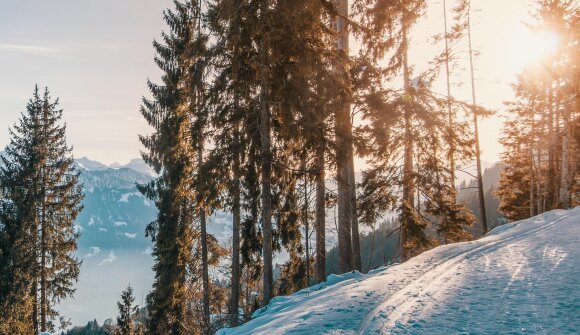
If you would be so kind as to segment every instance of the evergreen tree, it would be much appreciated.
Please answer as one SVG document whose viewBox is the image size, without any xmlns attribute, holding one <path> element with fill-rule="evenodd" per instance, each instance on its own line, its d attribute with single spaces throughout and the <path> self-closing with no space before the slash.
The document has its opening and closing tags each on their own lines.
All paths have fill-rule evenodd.
<svg viewBox="0 0 580 335">
<path fill-rule="evenodd" d="M 382 213 L 396 207 L 400 214 L 400 230 L 401 258 L 406 259 L 434 245 L 434 241 L 425 232 L 429 224 L 436 225 L 444 240 L 468 238 L 463 231 L 474 219 L 463 206 L 455 204 L 455 191 L 450 170 L 445 165 L 452 147 L 455 159 L 469 155 L 471 143 L 467 136 L 468 132 L 467 124 L 449 119 L 449 104 L 460 106 L 458 102 L 436 96 L 429 88 L 434 76 L 430 73 L 420 74 L 412 80 L 412 67 L 408 60 L 410 52 L 408 44 L 410 29 L 423 12 L 425 1 L 355 1 L 356 14 L 364 28 L 361 34 L 364 44 L 365 59 L 357 76 L 361 84 L 374 83 L 363 85 L 355 100 L 368 124 L 360 128 L 365 140 L 361 142 L 361 151 L 372 159 L 371 169 L 363 174 L 361 205 L 362 217 L 366 223 L 372 224 Z M 392 79 L 399 71 L 403 78 L 403 90 L 384 88 L 385 79 Z M 372 65 L 384 57 L 389 58 L 384 68 Z M 451 127 L 455 129 L 454 134 L 450 134 Z"/>
<path fill-rule="evenodd" d="M 196 198 L 192 188 L 192 174 L 194 170 L 195 154 L 189 135 L 191 129 L 187 101 L 189 97 L 185 89 L 189 47 L 193 39 L 191 32 L 187 27 L 193 23 L 191 8 L 180 2 L 174 1 L 175 9 L 164 11 L 164 17 L 171 33 L 162 35 L 163 43 L 153 42 L 157 52 L 156 63 L 164 72 L 161 85 L 147 82 L 154 100 L 143 99 L 141 112 L 146 120 L 155 130 L 154 134 L 147 136 L 141 136 L 141 141 L 149 152 L 143 154 L 143 159 L 155 169 L 160 176 L 148 184 L 138 186 L 142 193 L 155 202 L 159 212 L 157 220 L 148 225 L 147 232 L 155 243 L 153 251 L 155 279 L 152 292 L 147 296 L 147 302 L 149 314 L 147 322 L 148 332 L 158 334 L 181 334 L 186 332 L 188 286 L 187 282 L 188 267 L 192 260 L 194 231 L 192 225 L 195 214 L 195 209 L 191 202 Z"/>
<path fill-rule="evenodd" d="M 135 335 L 135 327 L 134 316 L 138 311 L 138 306 L 133 306 L 135 299 L 133 295 L 133 288 L 129 285 L 126 290 L 123 291 L 121 295 L 121 301 L 117 301 L 117 306 L 119 311 L 119 315 L 117 318 L 117 325 L 118 329 L 116 334 L 121 335 Z"/>
<path fill-rule="evenodd" d="M 66 127 L 60 124 L 63 110 L 58 109 L 58 100 L 52 100 L 47 89 L 41 97 L 36 87 L 33 97 L 28 103 L 26 113 L 22 114 L 20 122 L 11 133 L 12 138 L 2 159 L 2 168 L 0 168 L 0 183 L 5 199 L 2 217 L 6 233 L 5 238 L 11 243 L 6 252 L 7 276 L 6 284 L 10 286 L 6 291 L 7 312 L 12 310 L 11 303 L 18 304 L 15 311 L 20 310 L 24 314 L 17 316 L 26 323 L 25 329 L 31 329 L 35 332 L 42 331 L 54 331 L 55 327 L 54 321 L 60 316 L 54 305 L 74 293 L 74 284 L 78 278 L 80 263 L 73 255 L 79 235 L 75 230 L 73 223 L 82 209 L 81 202 L 83 198 L 82 187 L 78 181 L 79 175 L 75 168 L 70 148 L 66 142 Z M 67 326 L 67 321 L 60 317 L 61 328 Z"/>
<path fill-rule="evenodd" d="M 538 1 L 536 14 L 537 24 L 531 25 L 530 29 L 558 34 L 561 38 L 558 48 L 538 63 L 527 66 L 514 86 L 516 100 L 507 104 L 510 117 L 506 123 L 501 141 L 504 146 L 503 161 L 506 166 L 501 178 L 498 193 L 501 199 L 499 209 L 508 220 L 516 220 L 526 218 L 554 208 L 567 208 L 577 201 L 574 191 L 578 183 L 576 173 L 578 146 L 571 141 L 574 132 L 573 125 L 578 119 L 577 112 L 578 108 L 577 91 L 579 79 L 577 61 L 579 52 L 578 48 L 578 24 L 579 10 L 569 1 Z"/>
<path fill-rule="evenodd" d="M 209 275 L 209 267 L 217 265 L 224 252 L 217 242 L 207 231 L 207 218 L 219 205 L 219 183 L 213 183 L 219 172 L 216 160 L 206 160 L 205 145 L 211 136 L 210 111 L 207 101 L 207 66 L 210 53 L 207 47 L 208 36 L 204 31 L 202 7 L 198 1 L 174 1 L 174 10 L 165 11 L 165 19 L 170 29 L 170 34 L 163 34 L 163 44 L 154 42 L 157 53 L 156 61 L 164 73 L 162 87 L 149 83 L 153 100 L 144 99 L 142 114 L 155 130 L 153 135 L 140 137 L 149 152 L 142 156 L 161 176 L 149 184 L 140 186 L 141 191 L 156 202 L 159 212 L 158 220 L 147 227 L 155 242 L 154 250 L 156 279 L 153 290 L 148 298 L 149 319 L 148 328 L 151 333 L 169 333 L 173 334 L 197 332 L 208 334 L 211 330 L 210 312 L 212 308 L 210 298 L 212 291 Z"/>
</svg>

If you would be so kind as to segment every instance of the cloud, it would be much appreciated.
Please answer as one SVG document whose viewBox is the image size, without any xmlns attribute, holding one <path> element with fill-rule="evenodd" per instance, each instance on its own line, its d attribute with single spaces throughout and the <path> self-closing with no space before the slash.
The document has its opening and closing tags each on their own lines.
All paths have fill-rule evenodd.
<svg viewBox="0 0 580 335">
<path fill-rule="evenodd" d="M 44 47 L 31 45 L 11 44 L 0 44 L 0 50 L 4 50 L 19 53 L 23 53 L 41 55 L 59 58 L 70 58 L 68 54 L 60 49 Z"/>
<path fill-rule="evenodd" d="M 125 231 L 124 235 L 128 238 L 131 239 L 135 239 L 137 235 L 136 233 L 126 233 Z"/>
<path fill-rule="evenodd" d="M 147 255 L 151 255 L 153 253 L 153 249 L 149 246 L 142 252 L 142 254 Z"/>
<path fill-rule="evenodd" d="M 110 251 L 109 255 L 97 265 L 100 266 L 101 266 L 107 263 L 111 263 L 116 261 L 118 259 L 116 255 L 115 255 L 113 251 Z"/>
<path fill-rule="evenodd" d="M 84 258 L 90 258 L 95 256 L 99 254 L 101 250 L 99 249 L 101 248 L 97 247 L 92 246 L 90 247 L 91 251 L 89 253 L 84 256 Z"/>
</svg>

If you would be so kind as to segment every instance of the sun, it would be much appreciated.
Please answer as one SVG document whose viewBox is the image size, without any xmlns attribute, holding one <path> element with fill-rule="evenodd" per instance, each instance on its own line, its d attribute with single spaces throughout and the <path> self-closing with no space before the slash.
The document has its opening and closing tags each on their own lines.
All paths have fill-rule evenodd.
<svg viewBox="0 0 580 335">
<path fill-rule="evenodd" d="M 516 73 L 521 72 L 526 66 L 535 64 L 544 60 L 548 56 L 556 51 L 560 43 L 560 37 L 557 33 L 550 31 L 534 31 L 522 25 L 520 28 L 513 32 L 508 52 L 508 57 L 513 68 L 517 70 Z"/>
</svg>

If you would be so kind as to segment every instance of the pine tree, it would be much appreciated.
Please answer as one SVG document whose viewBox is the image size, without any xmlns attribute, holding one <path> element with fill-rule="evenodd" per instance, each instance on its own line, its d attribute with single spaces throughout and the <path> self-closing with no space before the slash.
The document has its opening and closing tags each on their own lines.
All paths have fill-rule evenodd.
<svg viewBox="0 0 580 335">
<path fill-rule="evenodd" d="M 186 332 L 186 323 L 188 288 L 187 281 L 189 265 L 192 261 L 194 231 L 192 225 L 195 215 L 195 209 L 191 201 L 196 198 L 192 188 L 191 176 L 194 169 L 195 151 L 189 138 L 190 125 L 187 104 L 188 97 L 184 88 L 186 78 L 185 74 L 188 63 L 188 50 L 193 38 L 189 29 L 185 28 L 193 21 L 190 8 L 185 4 L 175 1 L 175 9 L 164 11 L 164 18 L 170 29 L 170 34 L 163 34 L 163 43 L 153 42 L 157 53 L 155 61 L 164 72 L 161 85 L 147 82 L 154 100 L 143 99 L 142 114 L 146 120 L 155 130 L 154 134 L 140 137 L 142 143 L 149 151 L 143 154 L 143 158 L 160 176 L 148 184 L 139 186 L 140 191 L 155 202 L 159 212 L 157 220 L 148 225 L 147 232 L 155 243 L 153 251 L 155 279 L 152 292 L 147 297 L 148 313 L 147 327 L 149 333 L 181 334 Z"/>
<path fill-rule="evenodd" d="M 23 290 L 29 290 L 28 295 L 32 302 L 31 318 L 27 320 L 35 331 L 54 331 L 55 326 L 54 322 L 60 315 L 53 306 L 61 300 L 73 295 L 75 290 L 73 286 L 78 278 L 80 263 L 73 254 L 77 247 L 76 241 L 79 236 L 72 224 L 82 209 L 81 202 L 83 198 L 82 187 L 78 181 L 79 175 L 74 166 L 70 148 L 66 142 L 66 127 L 59 124 L 62 117 L 62 110 L 58 109 L 58 100 L 52 101 L 47 88 L 41 98 L 37 87 L 33 96 L 27 106 L 27 110 L 11 133 L 12 139 L 2 159 L 3 166 L 0 170 L 0 184 L 7 201 L 3 214 L 8 240 L 13 244 L 8 253 L 11 265 L 7 272 L 13 277 L 8 279 L 15 291 L 9 289 L 8 295 L 16 293 L 21 294 Z M 28 298 L 15 298 L 25 300 L 20 308 L 29 306 Z M 60 317 L 61 327 L 66 327 L 67 323 L 65 319 Z"/>
<path fill-rule="evenodd" d="M 506 123 L 501 141 L 504 146 L 502 159 L 506 166 L 501 178 L 498 193 L 501 199 L 499 208 L 500 212 L 510 220 L 522 219 L 555 208 L 567 208 L 574 203 L 574 191 L 578 183 L 576 172 L 578 146 L 571 141 L 574 130 L 571 125 L 577 122 L 578 99 L 576 94 L 579 82 L 577 61 L 578 53 L 578 21 L 579 13 L 571 1 L 537 1 L 536 23 L 530 29 L 552 32 L 560 35 L 560 44 L 554 52 L 548 55 L 537 64 L 528 65 L 519 76 L 514 88 L 516 100 L 507 104 L 510 117 Z"/>
<path fill-rule="evenodd" d="M 436 226 L 445 240 L 468 238 L 463 229 L 471 223 L 472 216 L 461 206 L 454 203 L 455 191 L 450 171 L 446 166 L 451 148 L 456 159 L 468 154 L 471 143 L 467 137 L 469 133 L 466 123 L 452 120 L 453 127 L 449 125 L 449 103 L 455 109 L 462 104 L 450 99 L 441 99 L 429 89 L 434 74 L 426 72 L 412 79 L 412 66 L 409 62 L 409 33 L 412 26 L 422 14 L 426 4 L 422 1 L 391 2 L 390 1 L 355 1 L 356 15 L 364 29 L 361 34 L 364 44 L 365 59 L 361 60 L 361 68 L 357 73 L 357 97 L 355 101 L 368 123 L 360 129 L 365 139 L 361 141 L 361 152 L 371 158 L 371 168 L 363 174 L 363 191 L 361 199 L 361 216 L 364 223 L 371 224 L 383 213 L 396 208 L 400 214 L 400 235 L 401 257 L 404 260 L 433 246 L 435 241 L 427 235 L 426 229 L 429 224 Z M 403 78 L 403 88 L 399 90 L 384 87 L 385 79 L 390 79 L 400 72 Z M 388 59 L 385 67 L 372 66 L 384 57 Z M 455 128 L 454 136 L 450 136 L 450 128 Z"/>
<path fill-rule="evenodd" d="M 121 301 L 117 301 L 117 306 L 119 311 L 119 315 L 117 318 L 117 325 L 118 329 L 116 333 L 118 335 L 136 335 L 135 328 L 134 316 L 138 311 L 138 306 L 133 306 L 135 299 L 133 292 L 133 288 L 129 285 L 126 290 L 123 291 L 121 295 Z"/>
<path fill-rule="evenodd" d="M 224 252 L 214 237 L 207 233 L 207 217 L 221 206 L 220 199 L 223 183 L 218 182 L 220 173 L 219 164 L 205 149 L 213 130 L 210 123 L 211 113 L 208 102 L 208 63 L 212 54 L 208 48 L 209 35 L 204 32 L 206 14 L 198 1 L 174 1 L 175 10 L 166 10 L 165 18 L 170 30 L 170 34 L 163 34 L 163 44 L 154 42 L 158 54 L 156 61 L 165 74 L 162 78 L 163 87 L 148 83 L 154 100 L 144 100 L 142 114 L 156 131 L 153 135 L 141 137 L 142 142 L 150 151 L 142 156 L 161 176 L 149 184 L 140 186 L 141 191 L 156 202 L 159 212 L 158 220 L 147 227 L 155 242 L 154 248 L 156 280 L 153 291 L 148 298 L 149 315 L 148 326 L 150 332 L 175 334 L 196 332 L 211 333 L 212 287 L 209 276 L 209 267 L 217 265 Z M 201 282 L 201 289 L 196 284 Z"/>
</svg>

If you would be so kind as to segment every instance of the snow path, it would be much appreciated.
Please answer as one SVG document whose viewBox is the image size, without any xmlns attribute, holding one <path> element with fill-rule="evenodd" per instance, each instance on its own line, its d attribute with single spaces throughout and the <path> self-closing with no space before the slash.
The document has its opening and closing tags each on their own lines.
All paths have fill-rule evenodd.
<svg viewBox="0 0 580 335">
<path fill-rule="evenodd" d="M 255 313 L 253 320 L 239 328 L 223 330 L 218 334 L 441 334 L 580 334 L 580 281 L 578 274 L 580 263 L 580 207 L 569 211 L 552 211 L 537 217 L 498 227 L 484 238 L 476 241 L 442 246 L 414 258 L 405 263 L 372 271 L 366 275 L 351 273 L 340 276 L 330 276 L 328 281 L 285 297 L 277 297 L 266 308 Z"/>
</svg>

